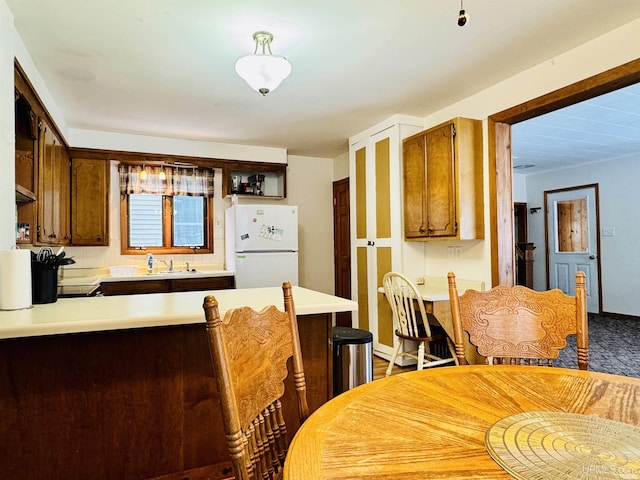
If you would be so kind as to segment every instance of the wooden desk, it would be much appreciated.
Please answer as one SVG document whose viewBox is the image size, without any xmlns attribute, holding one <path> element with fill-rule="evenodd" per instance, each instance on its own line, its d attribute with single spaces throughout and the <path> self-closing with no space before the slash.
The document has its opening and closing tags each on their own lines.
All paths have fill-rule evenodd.
<svg viewBox="0 0 640 480">
<path fill-rule="evenodd" d="M 447 278 L 432 277 L 425 277 L 425 283 L 420 285 L 415 285 L 425 305 L 426 312 L 434 315 L 449 337 L 453 341 L 454 335 L 451 310 L 448 289 L 448 282 Z M 476 347 L 472 345 L 465 338 L 465 354 L 467 361 L 471 364 L 485 364 L 486 359 L 477 353 Z M 466 280 L 460 280 L 458 283 L 458 290 L 460 294 L 464 293 L 467 289 L 472 289 L 480 291 L 484 291 L 484 282 L 480 281 Z M 390 361 L 390 353 L 384 356 L 384 352 L 377 351 L 376 353 L 386 359 Z M 378 292 L 384 295 L 384 287 L 379 287 Z M 391 351 L 391 345 L 388 350 Z"/>
<path fill-rule="evenodd" d="M 593 372 L 546 367 L 474 365 L 438 368 L 411 372 L 376 380 L 340 395 L 327 403 L 310 416 L 293 439 L 285 465 L 284 478 L 289 480 L 409 478 L 450 479 L 470 478 L 491 480 L 512 478 L 488 454 L 484 444 L 485 433 L 498 420 L 514 414 L 530 411 L 555 411 L 588 414 L 640 426 L 640 379 Z"/>
</svg>

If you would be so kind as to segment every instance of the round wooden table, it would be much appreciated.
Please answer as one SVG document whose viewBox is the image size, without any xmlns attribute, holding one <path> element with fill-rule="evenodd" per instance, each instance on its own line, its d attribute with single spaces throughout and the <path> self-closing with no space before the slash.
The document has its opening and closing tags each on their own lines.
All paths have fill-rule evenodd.
<svg viewBox="0 0 640 480">
<path fill-rule="evenodd" d="M 374 381 L 343 393 L 325 404 L 310 416 L 298 431 L 291 443 L 284 470 L 284 478 L 291 480 L 340 479 L 449 479 L 472 478 L 493 480 L 512 477 L 491 458 L 484 443 L 487 431 L 499 420 L 518 413 L 536 411 L 581 413 L 640 426 L 640 379 L 600 373 L 549 367 L 472 365 L 437 368 L 401 374 Z"/>
</svg>

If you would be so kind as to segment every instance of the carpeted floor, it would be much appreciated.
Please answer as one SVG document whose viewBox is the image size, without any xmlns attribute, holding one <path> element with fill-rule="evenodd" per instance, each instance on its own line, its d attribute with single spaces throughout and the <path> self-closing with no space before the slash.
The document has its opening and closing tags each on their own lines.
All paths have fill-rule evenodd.
<svg viewBox="0 0 640 480">
<path fill-rule="evenodd" d="M 627 376 L 640 377 L 640 319 L 618 319 L 589 314 L 589 370 Z M 561 351 L 559 357 L 553 364 L 558 367 L 577 368 L 577 357 L 575 349 L 575 336 L 571 335 L 568 339 L 568 346 Z M 374 357 L 374 378 L 382 378 L 389 362 L 385 360 Z M 394 365 L 393 374 L 414 370 L 415 366 L 402 368 Z"/>
<path fill-rule="evenodd" d="M 640 377 L 640 320 L 612 318 L 589 314 L 589 370 L 627 376 Z M 558 367 L 577 368 L 577 359 L 575 349 L 575 336 L 569 336 L 567 348 L 561 351 L 559 358 L 553 364 Z"/>
</svg>

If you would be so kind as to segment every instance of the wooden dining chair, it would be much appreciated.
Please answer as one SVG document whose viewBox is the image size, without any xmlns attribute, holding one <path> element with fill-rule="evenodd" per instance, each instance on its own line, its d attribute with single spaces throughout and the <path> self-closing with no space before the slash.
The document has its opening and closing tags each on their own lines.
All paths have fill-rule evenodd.
<svg viewBox="0 0 640 480">
<path fill-rule="evenodd" d="M 415 359 L 419 370 L 449 363 L 457 364 L 453 343 L 434 316 L 426 313 L 424 303 L 415 285 L 405 275 L 395 272 L 387 272 L 383 278 L 383 286 L 385 294 L 392 311 L 395 333 L 397 338 L 389 365 L 386 371 L 386 376 L 390 375 L 397 358 L 405 356 Z M 432 354 L 430 345 L 437 341 L 449 350 L 451 357 L 445 358 Z M 417 344 L 417 349 L 412 348 L 405 350 L 408 346 Z"/>
<path fill-rule="evenodd" d="M 454 272 L 448 272 L 448 284 L 454 332 L 455 351 L 460 364 L 466 364 L 464 340 L 464 331 L 468 334 L 469 343 L 477 347 L 478 354 L 486 358 L 488 364 L 553 365 L 553 360 L 557 358 L 561 349 L 565 348 L 567 336 L 571 334 L 576 335 L 578 369 L 586 370 L 588 366 L 588 331 L 585 274 L 579 271 L 576 275 L 576 295 L 571 297 L 560 290 L 535 291 L 523 286 L 497 286 L 487 291 L 466 290 L 464 294 L 458 295 Z"/>
<path fill-rule="evenodd" d="M 220 318 L 218 303 L 214 296 L 206 296 L 203 305 L 213 367 L 220 399 L 224 428 L 235 477 L 239 480 L 268 479 L 280 478 L 289 443 L 283 413 L 282 398 L 285 391 L 284 380 L 288 375 L 287 360 L 292 357 L 292 366 L 299 418 L 302 423 L 309 415 L 306 394 L 306 385 L 294 303 L 289 282 L 283 282 L 284 312 L 272 305 L 258 311 L 246 306 L 226 311 L 224 318 Z"/>
</svg>

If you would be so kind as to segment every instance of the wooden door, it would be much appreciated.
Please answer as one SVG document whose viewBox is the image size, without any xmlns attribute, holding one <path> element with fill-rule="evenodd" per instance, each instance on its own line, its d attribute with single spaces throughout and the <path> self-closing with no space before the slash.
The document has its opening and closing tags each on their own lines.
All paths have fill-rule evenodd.
<svg viewBox="0 0 640 480">
<path fill-rule="evenodd" d="M 38 182 L 38 193 L 37 191 L 38 211 L 37 242 L 43 244 L 57 244 L 57 234 L 55 226 L 55 217 L 57 197 L 56 196 L 56 180 L 54 175 L 56 162 L 56 149 L 55 147 L 57 140 L 51 128 L 40 119 L 39 129 L 40 127 Z"/>
<path fill-rule="evenodd" d="M 356 327 L 363 329 L 369 329 L 369 281 L 367 227 L 368 223 L 367 212 L 367 170 L 367 140 L 360 142 L 353 147 L 350 169 L 352 173 L 350 181 L 354 187 L 349 190 L 353 207 L 353 218 L 351 222 L 354 232 L 353 236 L 354 240 L 355 270 L 352 274 L 356 288 L 356 299 L 358 303 L 358 311 Z"/>
<path fill-rule="evenodd" d="M 335 274 L 334 283 L 335 295 L 341 297 L 350 299 L 352 294 L 351 289 L 351 261 L 350 228 L 349 179 L 346 178 L 333 183 L 334 221 L 334 268 Z M 338 312 L 336 315 L 336 325 L 350 327 L 352 326 L 351 312 Z"/>
<path fill-rule="evenodd" d="M 454 124 L 450 123 L 433 130 L 428 131 L 426 137 L 426 184 L 427 232 L 429 237 L 455 237 L 457 233 L 456 213 L 456 176 L 454 150 Z"/>
<path fill-rule="evenodd" d="M 383 294 L 378 292 L 378 287 L 382 285 L 381 277 L 392 268 L 392 250 L 399 235 L 392 227 L 392 215 L 399 214 L 398 209 L 392 207 L 392 188 L 390 180 L 392 165 L 389 133 L 384 130 L 354 146 L 352 155 L 353 191 L 350 196 L 354 199 L 356 268 L 355 277 L 358 306 L 358 328 L 371 331 L 373 335 L 374 350 L 391 351 L 393 344 L 393 332 L 391 311 Z M 392 168 L 399 168 L 396 157 Z M 399 199 L 394 197 L 394 201 L 398 203 Z"/>
<path fill-rule="evenodd" d="M 90 160 L 74 158 L 72 162 L 72 197 L 71 201 L 72 209 L 72 219 L 71 223 L 72 241 L 74 245 L 108 245 L 109 241 L 108 225 L 109 199 L 109 162 L 104 160 Z"/>
<path fill-rule="evenodd" d="M 37 231 L 37 243 L 48 245 L 61 245 L 68 244 L 70 240 L 70 180 L 69 157 L 66 149 L 52 128 L 42 117 L 39 124 L 39 150 L 38 169 L 37 216 L 38 220 Z"/>
<path fill-rule="evenodd" d="M 58 138 L 54 146 L 55 152 L 54 178 L 55 190 L 55 218 L 54 222 L 57 230 L 58 244 L 66 245 L 70 243 L 71 237 L 71 226 L 70 211 L 71 191 L 70 168 L 70 158 L 67 149 Z"/>
<path fill-rule="evenodd" d="M 598 184 L 545 192 L 545 205 L 548 261 L 547 288 L 558 288 L 568 295 L 575 295 L 575 275 L 577 271 L 582 271 L 586 274 L 587 294 L 587 308 L 590 313 L 601 313 L 600 292 L 599 232 L 598 207 Z"/>
<path fill-rule="evenodd" d="M 407 239 L 424 237 L 427 233 L 426 204 L 426 196 L 425 192 L 426 184 L 426 151 L 425 147 L 426 139 L 426 134 L 421 134 L 405 140 L 403 144 L 403 174 L 404 196 L 404 234 Z"/>
<path fill-rule="evenodd" d="M 398 204 L 392 205 L 393 195 L 397 193 L 398 188 L 393 188 L 393 183 L 391 179 L 392 167 L 397 169 L 399 160 L 396 156 L 392 162 L 390 132 L 384 131 L 372 137 L 373 147 L 373 155 L 372 162 L 374 169 L 375 179 L 373 183 L 375 187 L 375 237 L 374 244 L 370 248 L 370 263 L 373 267 L 370 271 L 370 298 L 376 311 L 375 322 L 369 322 L 374 339 L 373 350 L 386 353 L 393 349 L 394 343 L 394 331 L 392 311 L 384 294 L 377 289 L 383 285 L 382 281 L 384 274 L 393 270 L 398 261 L 394 262 L 394 253 L 397 258 L 400 250 L 397 240 L 400 233 L 392 229 L 393 215 L 399 216 Z"/>
</svg>

